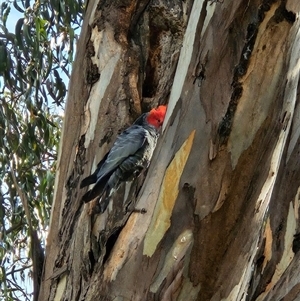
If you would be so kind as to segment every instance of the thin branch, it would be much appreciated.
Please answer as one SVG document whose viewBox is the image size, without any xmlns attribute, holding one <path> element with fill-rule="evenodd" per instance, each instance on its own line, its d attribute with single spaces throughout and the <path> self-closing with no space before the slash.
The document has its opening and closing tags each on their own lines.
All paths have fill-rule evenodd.
<svg viewBox="0 0 300 301">
<path fill-rule="evenodd" d="M 23 266 L 22 268 L 16 269 L 10 272 L 6 272 L 6 276 L 8 276 L 14 273 L 20 272 L 32 267 L 32 265 L 27 265 L 29 266 Z"/>
<path fill-rule="evenodd" d="M 26 299 L 26 300 L 30 301 L 30 298 L 27 297 L 27 295 L 22 288 L 11 280 L 7 278 L 6 277 L 7 282 L 9 282 L 12 287 L 9 290 L 9 291 L 14 292 L 21 292 L 22 294 Z M 15 288 L 15 289 L 13 288 L 14 286 Z"/>
</svg>

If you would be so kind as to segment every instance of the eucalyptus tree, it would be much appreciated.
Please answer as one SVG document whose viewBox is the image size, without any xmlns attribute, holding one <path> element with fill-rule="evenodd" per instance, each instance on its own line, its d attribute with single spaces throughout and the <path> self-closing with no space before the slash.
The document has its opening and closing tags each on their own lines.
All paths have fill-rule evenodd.
<svg viewBox="0 0 300 301">
<path fill-rule="evenodd" d="M 136 0 L 114 1 L 99 0 L 88 2 L 71 77 L 58 164 L 53 206 L 40 300 L 247 300 L 299 300 L 299 186 L 300 180 L 299 151 L 299 104 L 300 4 L 298 0 L 211 1 L 203 0 Z M 93 208 L 97 203 L 84 205 L 81 199 L 86 190 L 80 188 L 80 181 L 96 169 L 97 164 L 111 146 L 118 132 L 133 122 L 138 115 L 159 104 L 169 104 L 163 131 L 147 174 L 139 178 L 137 182 L 121 186 L 107 210 L 102 214 L 93 214 Z M 148 210 L 145 215 L 124 210 L 122 200 Z"/>
</svg>

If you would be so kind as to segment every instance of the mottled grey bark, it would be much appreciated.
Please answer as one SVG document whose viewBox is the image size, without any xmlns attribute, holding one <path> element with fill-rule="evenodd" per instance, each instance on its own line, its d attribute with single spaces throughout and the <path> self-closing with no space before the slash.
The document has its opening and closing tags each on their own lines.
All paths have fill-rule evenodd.
<svg viewBox="0 0 300 301">
<path fill-rule="evenodd" d="M 242 0 L 217 2 L 205 1 L 169 1 L 165 0 L 109 1 L 102 0 L 89 3 L 74 65 L 67 105 L 56 184 L 56 188 L 40 300 L 261 300 L 296 300 L 300 297 L 299 258 L 299 185 L 300 181 L 299 156 L 299 117 L 300 5 L 298 0 L 276 1 L 246 1 Z M 93 205 L 84 205 L 80 200 L 85 191 L 78 188 L 80 180 L 94 170 L 97 163 L 110 147 L 119 130 L 129 125 L 142 112 L 159 103 L 168 103 L 168 110 L 163 133 L 148 172 L 132 184 L 122 185 L 108 211 L 101 215 L 92 215 Z M 129 207 L 147 208 L 146 215 L 124 211 L 123 201 Z"/>
</svg>

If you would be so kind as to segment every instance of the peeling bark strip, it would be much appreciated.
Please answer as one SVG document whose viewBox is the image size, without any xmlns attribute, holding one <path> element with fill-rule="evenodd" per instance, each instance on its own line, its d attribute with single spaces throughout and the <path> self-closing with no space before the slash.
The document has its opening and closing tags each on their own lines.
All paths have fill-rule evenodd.
<svg viewBox="0 0 300 301">
<path fill-rule="evenodd" d="M 284 1 L 283 3 L 278 2 L 272 5 L 267 2 L 258 7 L 256 19 L 255 23 L 250 23 L 247 28 L 247 32 L 244 45 L 239 62 L 235 67 L 232 85 L 233 90 L 227 111 L 220 124 L 218 130 L 221 144 L 227 143 L 227 141 L 231 131 L 234 115 L 236 111 L 239 99 L 242 97 L 243 91 L 243 79 L 247 72 L 250 62 L 256 54 L 252 55 L 253 48 L 257 48 L 256 40 L 258 34 L 259 28 L 263 27 L 263 30 L 265 30 L 263 23 L 266 17 L 270 22 L 268 23 L 272 26 L 276 26 L 277 23 L 288 22 L 292 24 L 295 20 L 295 14 L 286 10 Z M 262 45 L 262 51 L 266 50 L 267 45 Z"/>
<path fill-rule="evenodd" d="M 238 103 L 238 102 L 242 95 L 243 91 L 243 87 L 239 79 L 243 77 L 246 73 L 251 55 L 256 39 L 259 27 L 259 23 L 250 23 L 247 28 L 247 32 L 244 46 L 241 55 L 240 60 L 234 71 L 232 86 L 233 90 L 227 111 L 220 124 L 218 129 L 218 133 L 220 137 L 220 144 L 226 143 L 228 138 L 230 134 L 234 116 Z M 264 12 L 259 12 L 262 14 Z"/>
<path fill-rule="evenodd" d="M 65 125 L 58 170 L 50 233 L 48 239 L 44 276 L 39 300 L 96 300 L 223 301 L 227 300 L 260 301 L 299 300 L 299 279 L 300 137 L 299 65 L 300 57 L 300 4 L 299 0 L 207 1 L 170 1 L 166 0 L 116 1 L 100 0 L 89 4 L 74 66 L 66 112 Z M 166 103 L 169 95 L 167 122 L 145 179 L 121 187 L 115 197 L 117 201 L 102 215 L 89 216 L 89 208 L 79 202 L 84 191 L 79 191 L 78 181 L 90 172 L 110 147 L 119 130 L 127 126 L 141 112 L 160 103 Z M 138 201 L 138 208 L 147 208 L 147 214 L 124 214 L 123 206 L 134 206 Z M 203 79 L 200 85 L 193 83 L 202 70 Z"/>
<path fill-rule="evenodd" d="M 144 249 L 143 254 L 151 257 L 155 251 L 158 244 L 164 236 L 166 232 L 170 226 L 170 221 L 172 214 L 173 209 L 178 196 L 179 191 L 178 188 L 180 179 L 189 155 L 192 147 L 195 134 L 195 129 L 189 136 L 179 150 L 178 150 L 170 164 L 166 170 L 165 174 L 160 191 L 157 204 L 153 215 L 151 223 L 147 231 L 144 242 Z"/>
</svg>

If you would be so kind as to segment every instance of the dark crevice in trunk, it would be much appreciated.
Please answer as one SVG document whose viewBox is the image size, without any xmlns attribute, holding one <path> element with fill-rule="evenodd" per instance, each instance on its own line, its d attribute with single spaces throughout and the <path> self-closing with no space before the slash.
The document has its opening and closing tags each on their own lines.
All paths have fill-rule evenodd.
<svg viewBox="0 0 300 301">
<path fill-rule="evenodd" d="M 109 257 L 118 238 L 120 233 L 123 228 L 124 227 L 119 227 L 111 234 L 107 240 L 106 245 L 106 251 L 105 255 L 103 259 L 103 264 L 102 264 L 103 266 Z"/>
</svg>

